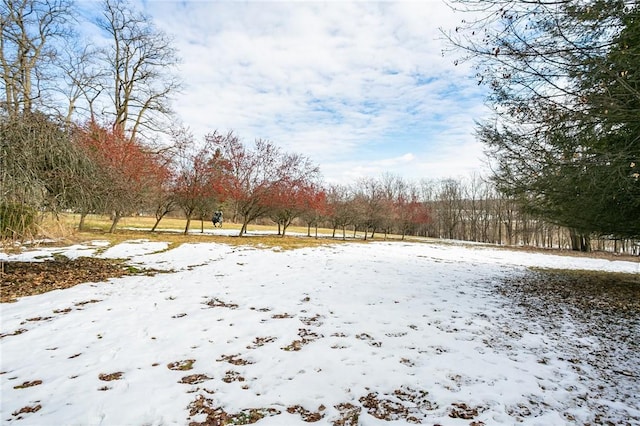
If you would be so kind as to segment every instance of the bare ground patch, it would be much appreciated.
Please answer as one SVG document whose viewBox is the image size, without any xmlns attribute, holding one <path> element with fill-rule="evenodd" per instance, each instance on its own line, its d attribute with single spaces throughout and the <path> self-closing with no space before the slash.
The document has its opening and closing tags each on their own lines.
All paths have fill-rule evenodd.
<svg viewBox="0 0 640 426">
<path fill-rule="evenodd" d="M 634 401 L 640 389 L 638 385 L 640 378 L 637 367 L 640 363 L 640 280 L 640 274 L 630 274 L 584 271 L 548 270 L 537 270 L 505 279 L 497 285 L 497 291 L 507 299 L 507 307 L 512 313 L 503 317 L 502 332 L 505 338 L 498 335 L 488 338 L 488 346 L 500 347 L 503 340 L 516 339 L 534 329 L 549 336 L 560 361 L 566 362 L 574 373 L 580 376 L 582 382 L 589 384 L 588 391 L 583 399 L 576 399 L 576 404 L 589 410 L 599 424 L 615 424 L 621 420 L 627 424 L 640 423 L 640 418 L 637 414 L 640 408 Z M 516 419 L 530 416 L 540 410 L 533 401 L 524 401 L 509 413 Z M 542 353 L 538 362 L 545 364 L 551 361 Z M 597 401 L 619 401 L 619 405 L 606 405 Z M 624 406 L 634 407 L 635 412 L 627 411 Z M 572 418 L 571 413 L 562 413 L 568 419 Z"/>
<path fill-rule="evenodd" d="M 52 259 L 39 262 L 24 262 L 4 261 L 0 270 L 0 303 L 14 302 L 17 298 L 39 294 L 54 290 L 69 288 L 82 283 L 107 281 L 109 279 L 128 275 L 153 274 L 159 271 L 151 270 L 142 270 L 133 267 L 127 266 L 123 260 L 82 257 L 72 259 L 62 256 L 56 256 Z"/>
</svg>

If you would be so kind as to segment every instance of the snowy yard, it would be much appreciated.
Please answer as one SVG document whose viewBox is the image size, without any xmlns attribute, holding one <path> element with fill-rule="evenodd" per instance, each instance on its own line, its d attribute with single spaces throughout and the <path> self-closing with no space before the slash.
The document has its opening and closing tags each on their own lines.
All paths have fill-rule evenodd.
<svg viewBox="0 0 640 426">
<path fill-rule="evenodd" d="M 319 425 L 527 425 L 640 424 L 640 350 L 640 313 L 636 310 L 614 317 L 612 312 L 578 312 L 557 304 L 547 309 L 541 299 L 515 294 L 508 285 L 532 274 L 527 266 L 640 273 L 640 263 L 523 252 L 464 245 L 393 242 L 351 243 L 285 251 L 209 243 L 187 244 L 167 251 L 167 244 L 132 240 L 106 249 L 103 242 L 64 248 L 45 248 L 12 256 L 0 253 L 0 259 L 39 260 L 57 253 L 70 257 L 93 255 L 128 259 L 128 264 L 168 271 L 150 276 L 130 276 L 32 296 L 1 305 L 1 412 L 3 425 L 154 425 L 223 424 L 298 425 L 314 422 Z"/>
</svg>

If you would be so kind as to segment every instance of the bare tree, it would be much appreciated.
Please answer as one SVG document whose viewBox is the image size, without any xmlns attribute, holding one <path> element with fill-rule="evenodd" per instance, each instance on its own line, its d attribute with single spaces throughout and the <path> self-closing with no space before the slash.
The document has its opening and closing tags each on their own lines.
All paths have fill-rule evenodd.
<svg viewBox="0 0 640 426">
<path fill-rule="evenodd" d="M 379 225 L 383 232 L 386 240 L 388 234 L 392 232 L 393 228 L 399 223 L 400 215 L 400 210 L 397 202 L 401 193 L 406 189 L 406 183 L 401 176 L 388 173 L 384 173 L 380 180 L 381 201 L 380 206 Z"/>
<path fill-rule="evenodd" d="M 156 131 L 163 130 L 167 116 L 172 114 L 168 97 L 181 87 L 178 79 L 171 71 L 179 62 L 176 51 L 169 36 L 154 26 L 149 17 L 134 10 L 126 0 L 105 0 L 103 14 L 96 24 L 110 36 L 111 44 L 105 53 L 105 60 L 108 65 L 111 82 L 109 95 L 113 109 L 110 113 L 114 115 L 113 124 L 134 139 L 146 130 Z"/>
<path fill-rule="evenodd" d="M 393 212 L 394 224 L 401 236 L 403 240 L 408 233 L 415 234 L 419 227 L 429 224 L 432 220 L 430 210 L 426 202 L 420 198 L 420 194 L 418 186 L 399 177 L 395 179 L 395 185 L 393 204 Z"/>
<path fill-rule="evenodd" d="M 446 179 L 441 182 L 440 189 L 438 195 L 438 209 L 437 214 L 446 238 L 452 239 L 459 238 L 459 233 L 462 222 L 462 214 L 463 210 L 462 201 L 462 190 L 460 182 L 452 179 Z"/>
<path fill-rule="evenodd" d="M 371 230 L 371 238 L 374 238 L 376 231 L 382 226 L 385 210 L 388 206 L 383 202 L 385 201 L 383 189 L 379 180 L 372 178 L 363 178 L 358 181 L 355 188 L 355 195 L 354 200 L 358 213 L 358 227 L 364 229 L 364 239 L 367 240 L 368 236 L 368 231 Z"/>
<path fill-rule="evenodd" d="M 342 239 L 346 240 L 346 227 L 356 222 L 356 213 L 353 200 L 354 198 L 352 192 L 349 188 L 343 185 L 331 185 L 327 192 L 327 217 L 333 229 L 332 237 L 335 237 L 336 231 L 338 228 L 342 228 Z"/>
<path fill-rule="evenodd" d="M 65 122 L 69 125 L 80 117 L 90 120 L 95 118 L 94 104 L 104 89 L 104 81 L 107 74 L 104 68 L 99 66 L 99 50 L 91 46 L 85 45 L 69 46 L 59 59 L 59 65 L 61 72 L 61 82 L 59 90 L 68 100 L 66 111 L 62 113 Z"/>
<path fill-rule="evenodd" d="M 59 55 L 58 47 L 73 36 L 70 26 L 72 11 L 70 0 L 2 0 L 0 4 L 0 65 L 2 69 L 2 80 L 4 84 L 2 106 L 10 116 L 25 112 L 31 112 L 36 103 L 44 104 L 43 100 L 52 87 L 45 82 L 55 74 L 53 67 Z"/>
</svg>

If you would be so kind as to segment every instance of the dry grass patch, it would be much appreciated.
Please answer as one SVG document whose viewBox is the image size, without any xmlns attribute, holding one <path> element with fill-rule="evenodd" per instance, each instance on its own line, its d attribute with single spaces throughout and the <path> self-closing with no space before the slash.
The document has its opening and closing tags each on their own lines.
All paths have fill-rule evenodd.
<svg viewBox="0 0 640 426">
<path fill-rule="evenodd" d="M 76 230 L 79 219 L 78 215 L 60 215 L 60 221 L 66 229 L 71 230 L 61 245 L 77 242 L 88 241 L 99 239 L 109 241 L 111 245 L 135 239 L 147 239 L 151 241 L 169 242 L 171 248 L 184 243 L 214 242 L 237 246 L 249 246 L 284 250 L 338 243 L 343 240 L 324 237 L 320 238 L 296 236 L 260 235 L 246 235 L 240 238 L 236 235 L 228 236 L 199 232 L 204 228 L 205 232 L 213 229 L 211 224 L 208 220 L 202 224 L 200 220 L 192 221 L 188 235 L 183 233 L 187 220 L 180 218 L 164 218 L 154 232 L 150 232 L 155 222 L 155 217 L 138 216 L 122 218 L 115 233 L 109 233 L 111 222 L 108 216 L 88 215 L 85 221 L 85 231 L 80 232 Z M 260 225 L 249 225 L 250 231 L 271 232 L 276 230 L 276 226 Z M 225 223 L 224 229 L 239 232 L 241 225 L 233 223 Z M 306 233 L 306 228 L 289 228 L 294 232 Z M 50 224 L 51 228 L 61 226 Z"/>
<path fill-rule="evenodd" d="M 223 355 L 218 359 L 215 361 L 220 362 L 227 362 L 233 365 L 246 365 L 253 364 L 253 362 L 240 358 L 240 354 L 237 354 L 233 355 Z"/>
</svg>

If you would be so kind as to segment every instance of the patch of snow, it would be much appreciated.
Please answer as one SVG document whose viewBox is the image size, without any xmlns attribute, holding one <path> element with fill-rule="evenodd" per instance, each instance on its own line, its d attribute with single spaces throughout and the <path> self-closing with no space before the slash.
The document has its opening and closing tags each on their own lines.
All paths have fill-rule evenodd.
<svg viewBox="0 0 640 426">
<path fill-rule="evenodd" d="M 0 363 L 2 421 L 38 425 L 67 424 L 98 425 L 185 424 L 206 419 L 204 414 L 190 416 L 188 407 L 199 397 L 211 400 L 211 406 L 233 414 L 250 408 L 275 409 L 279 414 L 261 419 L 257 425 L 303 425 L 302 410 L 320 414 L 318 425 L 331 425 L 343 416 L 346 403 L 358 409 L 358 425 L 414 424 L 468 425 L 472 420 L 489 425 L 549 425 L 598 423 L 592 408 L 606 406 L 607 418 L 620 424 L 640 422 L 640 385 L 636 384 L 623 403 L 614 393 L 593 401 L 590 392 L 600 378 L 570 360 L 572 350 L 597 351 L 599 343 L 568 323 L 561 335 L 549 334 L 494 291 L 496 282 L 521 273 L 529 266 L 638 272 L 638 264 L 456 245 L 386 242 L 344 244 L 280 251 L 210 243 L 186 244 L 167 251 L 168 244 L 133 240 L 108 249 L 99 256 L 125 258 L 137 265 L 170 271 L 152 276 L 130 276 L 29 297 L 0 306 L 2 343 Z M 95 244 L 59 249 L 55 253 L 95 253 Z M 48 248 L 27 253 L 33 259 L 53 254 Z M 390 422 L 378 419 L 386 408 Z M 187 371 L 176 367 L 193 365 Z"/>
<path fill-rule="evenodd" d="M 120 243 L 107 249 L 96 257 L 104 258 L 129 259 L 138 256 L 155 253 L 166 250 L 170 245 L 166 242 L 153 242 L 143 239 L 138 240 L 133 240 Z"/>
</svg>

